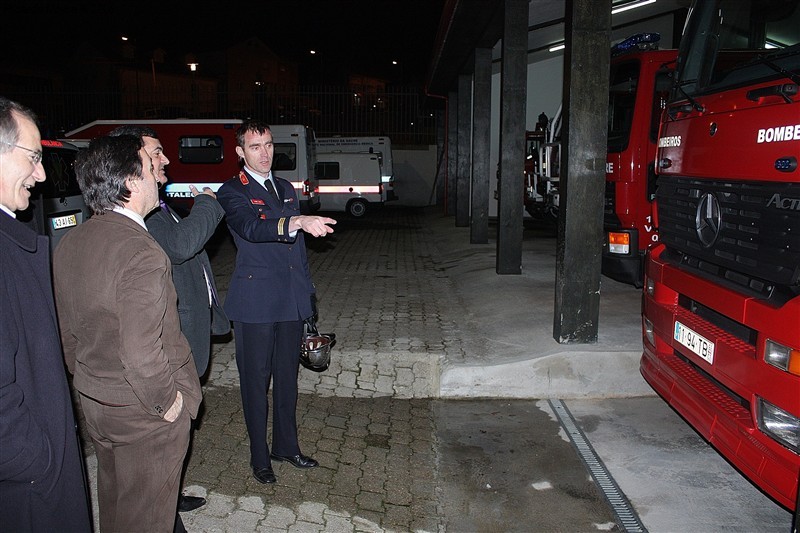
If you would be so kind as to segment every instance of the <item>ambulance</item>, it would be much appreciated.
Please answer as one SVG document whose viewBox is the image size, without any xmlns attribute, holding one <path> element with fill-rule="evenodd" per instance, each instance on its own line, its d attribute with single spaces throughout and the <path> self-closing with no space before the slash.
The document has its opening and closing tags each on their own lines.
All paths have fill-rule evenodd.
<svg viewBox="0 0 800 533">
<path fill-rule="evenodd" d="M 320 137 L 316 139 L 316 152 L 321 153 L 365 153 L 376 154 L 381 167 L 383 190 L 383 201 L 390 201 L 399 199 L 394 190 L 393 158 L 390 137 L 382 136 L 350 137 L 335 136 L 331 137 Z"/>
<path fill-rule="evenodd" d="M 315 168 L 315 172 L 319 185 L 320 209 L 324 211 L 332 211 L 345 212 L 356 219 L 362 217 L 370 210 L 384 204 L 384 196 L 381 169 L 378 155 L 373 153 L 354 153 L 337 152 L 333 153 L 318 153 Z"/>
<path fill-rule="evenodd" d="M 241 167 L 236 150 L 236 132 L 243 121 L 237 119 L 177 119 L 173 120 L 98 120 L 66 133 L 66 139 L 78 145 L 85 144 L 94 137 L 105 134 L 122 125 L 137 125 L 149 127 L 156 131 L 170 162 L 166 172 L 170 180 L 165 191 L 167 196 L 179 202 L 189 202 L 192 197 L 189 186 L 193 184 L 199 189 L 209 187 L 215 192 L 223 182 L 237 174 Z M 319 200 L 313 165 L 315 149 L 313 129 L 303 125 L 271 125 L 274 147 L 272 169 L 276 175 L 293 183 L 303 212 L 308 213 L 316 211 L 319 207 Z"/>
</svg>

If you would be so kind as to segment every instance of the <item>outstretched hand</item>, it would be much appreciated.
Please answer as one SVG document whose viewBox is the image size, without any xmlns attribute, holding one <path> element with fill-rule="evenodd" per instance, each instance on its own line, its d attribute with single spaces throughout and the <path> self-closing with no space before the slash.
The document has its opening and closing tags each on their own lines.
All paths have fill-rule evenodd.
<svg viewBox="0 0 800 533">
<path fill-rule="evenodd" d="M 195 185 L 191 184 L 189 186 L 192 196 L 195 197 L 201 194 L 205 194 L 211 196 L 212 198 L 216 198 L 216 195 L 210 187 L 204 187 L 203 191 L 199 191 Z"/>
<path fill-rule="evenodd" d="M 322 237 L 335 231 L 331 226 L 336 224 L 336 220 L 328 217 L 300 215 L 292 217 L 289 226 L 289 232 L 294 231 L 301 230 L 315 237 Z"/>
</svg>

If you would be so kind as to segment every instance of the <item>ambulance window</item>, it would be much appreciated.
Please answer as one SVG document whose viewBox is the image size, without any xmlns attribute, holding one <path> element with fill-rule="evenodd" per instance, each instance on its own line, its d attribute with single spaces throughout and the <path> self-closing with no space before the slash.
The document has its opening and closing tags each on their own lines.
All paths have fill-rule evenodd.
<svg viewBox="0 0 800 533">
<path fill-rule="evenodd" d="M 187 136 L 179 138 L 179 150 L 178 155 L 181 162 L 188 164 L 214 164 L 221 163 L 223 159 L 223 146 L 222 137 L 210 135 L 208 136 Z"/>
<path fill-rule="evenodd" d="M 291 171 L 296 169 L 297 165 L 297 148 L 295 144 L 291 143 L 275 143 L 272 166 L 272 170 L 279 171 Z"/>
<path fill-rule="evenodd" d="M 328 180 L 339 179 L 340 175 L 339 162 L 320 162 L 315 165 L 315 174 L 317 179 L 322 180 Z"/>
</svg>

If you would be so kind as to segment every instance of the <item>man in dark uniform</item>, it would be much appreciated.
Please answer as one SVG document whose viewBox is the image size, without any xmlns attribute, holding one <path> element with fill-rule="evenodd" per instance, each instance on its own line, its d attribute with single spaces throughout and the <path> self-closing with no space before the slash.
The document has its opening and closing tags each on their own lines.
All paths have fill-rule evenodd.
<svg viewBox="0 0 800 533">
<path fill-rule="evenodd" d="M 318 237 L 332 233 L 335 220 L 325 217 L 301 215 L 298 200 L 292 183 L 274 176 L 271 170 L 274 151 L 272 135 L 268 124 L 247 120 L 237 131 L 237 153 L 245 164 L 240 174 L 224 183 L 216 194 L 226 213 L 226 220 L 237 248 L 236 263 L 225 304 L 225 311 L 234 323 L 234 333 L 244 415 L 250 441 L 253 475 L 260 483 L 274 483 L 276 479 L 270 460 L 285 461 L 300 469 L 318 466 L 317 461 L 301 453 L 298 442 L 296 420 L 297 380 L 304 319 L 313 315 L 311 299 L 315 291 L 309 271 L 303 233 Z M 272 383 L 273 416 L 272 453 L 267 444 L 268 390 L 271 379 Z"/>
<path fill-rule="evenodd" d="M 34 114 L 19 104 L 0 96 L 0 530 L 46 532 L 52 531 L 91 532 L 91 520 L 82 460 L 57 325 L 52 293 L 48 237 L 38 236 L 15 217 L 15 212 L 28 208 L 31 187 L 45 180 L 39 132 Z"/>
</svg>

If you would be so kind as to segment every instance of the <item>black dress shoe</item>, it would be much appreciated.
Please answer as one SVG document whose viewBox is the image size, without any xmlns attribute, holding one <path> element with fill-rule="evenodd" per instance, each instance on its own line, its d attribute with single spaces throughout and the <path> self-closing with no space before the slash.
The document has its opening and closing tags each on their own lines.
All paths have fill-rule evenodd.
<svg viewBox="0 0 800 533">
<path fill-rule="evenodd" d="M 206 504 L 206 499 L 201 497 L 189 496 L 181 494 L 180 493 L 178 501 L 178 508 L 179 512 L 186 512 L 194 510 Z"/>
<path fill-rule="evenodd" d="M 263 484 L 269 484 L 276 483 L 276 477 L 271 466 L 269 467 L 257 468 L 253 468 L 253 474 L 255 479 L 259 482 Z"/>
<path fill-rule="evenodd" d="M 297 468 L 310 468 L 318 466 L 318 462 L 312 458 L 301 454 L 290 456 L 282 456 L 271 453 L 270 458 L 277 461 L 290 463 Z"/>
</svg>

